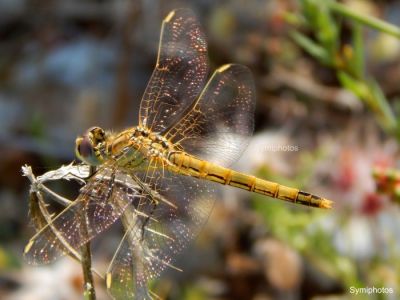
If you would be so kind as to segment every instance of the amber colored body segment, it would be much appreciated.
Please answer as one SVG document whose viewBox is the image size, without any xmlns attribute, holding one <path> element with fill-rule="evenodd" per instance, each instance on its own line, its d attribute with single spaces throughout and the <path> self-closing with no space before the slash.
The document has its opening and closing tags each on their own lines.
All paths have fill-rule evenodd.
<svg viewBox="0 0 400 300">
<path fill-rule="evenodd" d="M 256 193 L 268 196 L 282 200 L 307 206 L 322 208 L 331 208 L 332 204 L 332 201 L 326 199 L 297 189 L 284 186 L 277 183 L 261 179 L 251 175 L 244 174 L 192 156 L 183 152 L 174 152 L 169 155 L 169 159 L 172 164 L 171 170 L 184 175 L 196 177 L 219 183 L 224 185 L 228 185 Z"/>
</svg>

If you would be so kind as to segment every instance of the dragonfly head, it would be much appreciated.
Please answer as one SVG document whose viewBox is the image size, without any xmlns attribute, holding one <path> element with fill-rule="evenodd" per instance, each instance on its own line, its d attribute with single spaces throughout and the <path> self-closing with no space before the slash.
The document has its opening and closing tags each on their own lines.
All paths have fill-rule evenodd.
<svg viewBox="0 0 400 300">
<path fill-rule="evenodd" d="M 105 144 L 105 133 L 103 129 L 99 127 L 92 127 L 82 136 L 77 138 L 75 142 L 75 153 L 78 158 L 82 161 L 88 164 L 93 166 L 100 165 L 103 161 L 103 157 L 101 149 Z"/>
</svg>

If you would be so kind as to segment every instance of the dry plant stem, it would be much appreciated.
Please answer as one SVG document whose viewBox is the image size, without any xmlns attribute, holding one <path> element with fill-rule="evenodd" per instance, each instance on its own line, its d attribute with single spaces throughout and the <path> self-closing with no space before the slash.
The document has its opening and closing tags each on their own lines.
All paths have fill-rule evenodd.
<svg viewBox="0 0 400 300">
<path fill-rule="evenodd" d="M 83 272 L 84 286 L 84 295 L 85 299 L 91 300 L 95 300 L 96 298 L 95 290 L 94 286 L 93 277 L 91 270 L 92 269 L 91 262 L 91 257 L 90 242 L 85 243 L 81 248 L 81 263 Z"/>
<path fill-rule="evenodd" d="M 26 165 L 22 167 L 22 173 L 31 181 L 31 186 L 30 197 L 33 197 L 33 205 L 37 204 L 39 206 L 33 208 L 31 202 L 30 206 L 31 214 L 33 209 L 36 211 L 40 209 L 40 214 L 35 214 L 35 220 L 37 225 L 37 229 L 40 229 L 44 226 L 51 224 L 51 215 L 47 208 L 43 198 L 43 194 L 51 196 L 53 200 L 66 207 L 73 203 L 73 201 L 71 201 L 54 192 L 43 184 L 48 181 L 65 179 L 66 180 L 76 179 L 78 181 L 82 183 L 81 178 L 74 176 L 72 170 L 63 170 L 66 168 L 71 168 L 73 165 L 63 166 L 56 171 L 51 171 L 43 175 L 36 178 L 30 166 Z M 76 251 L 67 243 L 61 238 L 59 239 L 62 246 L 64 246 L 69 255 L 78 262 L 83 265 L 81 254 Z M 98 275 L 98 276 L 104 280 L 103 276 L 92 267 L 91 271 Z M 89 248 L 89 252 L 85 252 L 85 257 L 90 257 L 90 246 Z M 56 228 L 51 227 L 53 230 L 54 234 L 58 235 Z M 90 260 L 85 262 L 86 266 L 91 264 Z M 87 250 L 82 248 L 81 252 L 85 251 Z M 89 176 L 89 172 L 85 177 Z"/>
<path fill-rule="evenodd" d="M 91 253 L 90 245 L 90 240 L 81 247 L 81 263 L 83 272 L 84 286 L 84 298 L 88 300 L 95 300 L 96 296 L 92 272 Z M 87 235 L 87 230 L 86 223 L 84 223 L 82 227 L 82 228 L 84 235 Z M 90 175 L 91 175 L 95 172 L 95 168 L 91 166 L 90 171 Z M 83 216 L 83 219 L 86 220 L 85 216 Z"/>
</svg>

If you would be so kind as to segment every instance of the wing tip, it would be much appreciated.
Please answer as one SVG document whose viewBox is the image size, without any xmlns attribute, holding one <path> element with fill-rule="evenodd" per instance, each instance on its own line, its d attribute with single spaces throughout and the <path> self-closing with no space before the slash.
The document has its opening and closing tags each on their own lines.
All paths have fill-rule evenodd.
<svg viewBox="0 0 400 300">
<path fill-rule="evenodd" d="M 30 240 L 25 247 L 24 250 L 23 254 L 25 255 L 29 252 L 32 247 L 34 243 L 34 240 Z"/>
<path fill-rule="evenodd" d="M 332 209 L 333 207 L 333 203 L 334 205 L 333 201 L 327 199 L 323 199 L 320 204 L 319 207 L 325 209 Z"/>
<path fill-rule="evenodd" d="M 231 64 L 226 64 L 222 66 L 217 69 L 216 72 L 221 73 L 225 71 L 231 67 L 233 65 Z"/>
<path fill-rule="evenodd" d="M 171 20 L 174 16 L 176 12 L 177 11 L 173 10 L 165 17 L 164 22 L 167 23 L 171 21 Z"/>
<path fill-rule="evenodd" d="M 110 289 L 111 287 L 112 281 L 112 277 L 110 272 L 107 272 L 106 275 L 106 285 L 107 289 Z"/>
<path fill-rule="evenodd" d="M 229 64 L 222 65 L 222 66 L 217 69 L 216 69 L 215 73 L 221 73 L 226 71 L 230 68 L 231 72 L 238 73 L 246 73 L 250 75 L 251 77 L 251 72 L 249 68 L 247 66 L 240 64 L 233 63 L 229 63 Z"/>
</svg>

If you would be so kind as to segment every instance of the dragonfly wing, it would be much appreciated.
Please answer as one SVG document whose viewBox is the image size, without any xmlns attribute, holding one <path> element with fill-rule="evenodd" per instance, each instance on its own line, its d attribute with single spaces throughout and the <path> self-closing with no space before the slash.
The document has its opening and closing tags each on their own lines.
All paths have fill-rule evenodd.
<svg viewBox="0 0 400 300">
<path fill-rule="evenodd" d="M 182 150 L 199 157 L 219 164 L 227 166 L 237 160 L 248 143 L 249 137 L 253 134 L 255 103 L 255 88 L 251 73 L 247 67 L 240 65 L 230 64 L 232 65 L 225 65 L 216 70 L 197 100 L 177 124 L 165 133 L 165 137 L 175 143 L 181 146 Z"/>
<path fill-rule="evenodd" d="M 52 222 L 51 213 L 47 209 L 44 199 L 43 193 L 39 192 L 31 191 L 29 199 L 29 214 L 36 231 L 39 231 L 46 226 Z M 52 240 L 59 241 L 52 247 L 57 247 L 57 251 L 65 253 L 69 255 L 79 261 L 81 260 L 81 256 L 64 241 L 57 238 L 57 229 L 51 230 L 46 230 L 43 234 L 47 235 L 47 240 Z"/>
<path fill-rule="evenodd" d="M 66 245 L 79 253 L 79 247 L 81 246 L 115 222 L 134 198 L 136 195 L 135 184 L 127 174 L 109 167 L 104 167 L 90 179 L 86 185 L 81 190 L 80 194 L 75 201 L 54 218 L 51 223 L 45 226 L 32 237 L 25 248 L 24 255 L 26 260 L 32 264 L 42 264 L 51 262 L 61 255 L 65 254 L 66 248 L 62 245 Z"/>
<path fill-rule="evenodd" d="M 143 227 L 143 223 L 134 208 L 128 207 L 122 218 L 125 230 L 125 234 L 111 263 L 108 272 L 107 270 L 106 281 L 108 290 L 114 299 L 129 299 L 133 298 L 138 299 L 151 299 L 145 278 L 143 275 L 148 267 L 145 251 L 142 246 L 141 231 Z"/>
<path fill-rule="evenodd" d="M 164 20 L 162 24 L 157 63 L 143 96 L 140 107 L 139 118 L 139 125 L 147 127 L 156 132 L 162 132 L 172 124 L 178 121 L 180 115 L 196 98 L 204 86 L 208 70 L 208 63 L 206 39 L 200 25 L 192 11 L 185 9 L 179 9 L 171 12 Z"/>
<path fill-rule="evenodd" d="M 208 217 L 214 203 L 215 191 L 214 183 L 200 180 L 195 178 L 183 176 L 157 169 L 146 177 L 154 179 L 144 184 L 152 190 L 142 192 L 143 201 L 136 207 L 130 218 L 125 222 L 127 230 L 123 239 L 113 259 L 107 274 L 108 287 L 111 294 L 124 298 L 130 298 L 139 291 L 148 293 L 147 286 L 149 280 L 156 278 L 167 268 L 180 269 L 173 265 L 175 258 L 198 233 Z"/>
</svg>

